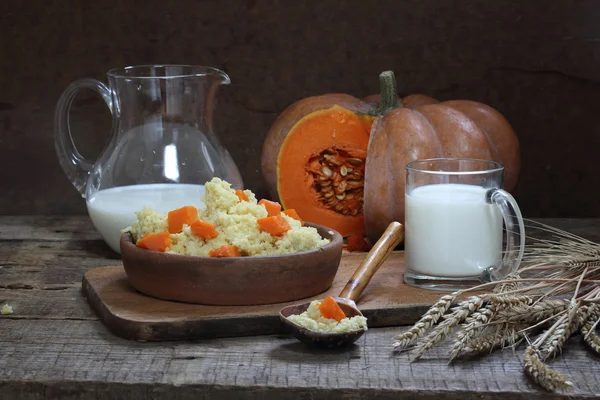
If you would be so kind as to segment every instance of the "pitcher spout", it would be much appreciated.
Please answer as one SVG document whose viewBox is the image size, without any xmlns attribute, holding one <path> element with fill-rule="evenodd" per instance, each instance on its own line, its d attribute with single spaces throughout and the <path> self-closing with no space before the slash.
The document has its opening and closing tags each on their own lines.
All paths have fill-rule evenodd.
<svg viewBox="0 0 600 400">
<path fill-rule="evenodd" d="M 215 72 L 219 75 L 220 75 L 221 80 L 220 83 L 222 85 L 227 85 L 231 84 L 231 80 L 228 74 L 223 71 L 216 69 L 215 68 Z"/>
</svg>

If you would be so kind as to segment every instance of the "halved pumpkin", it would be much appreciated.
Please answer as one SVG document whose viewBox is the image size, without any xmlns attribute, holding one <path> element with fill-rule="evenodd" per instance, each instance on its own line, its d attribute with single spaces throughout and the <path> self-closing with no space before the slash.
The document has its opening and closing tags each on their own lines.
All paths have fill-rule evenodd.
<svg viewBox="0 0 600 400">
<path fill-rule="evenodd" d="M 364 226 L 362 214 L 364 169 L 370 129 L 369 123 L 351 111 L 338 106 L 334 106 L 328 109 L 317 111 L 301 119 L 293 128 L 282 144 L 277 162 L 278 196 L 284 208 L 293 208 L 303 220 L 320 223 L 338 230 L 343 236 L 364 230 Z"/>
<path fill-rule="evenodd" d="M 344 236 L 364 232 L 363 208 L 365 159 L 372 124 L 376 116 L 384 114 L 397 105 L 395 81 L 387 77 L 381 80 L 382 85 L 394 85 L 383 92 L 388 94 L 380 104 L 373 106 L 347 94 L 328 94 L 306 98 L 291 105 L 281 113 L 270 130 L 264 143 L 261 162 L 263 175 L 270 190 L 271 197 L 277 198 L 285 209 L 294 208 L 302 220 L 318 223 L 333 228 Z"/>
</svg>

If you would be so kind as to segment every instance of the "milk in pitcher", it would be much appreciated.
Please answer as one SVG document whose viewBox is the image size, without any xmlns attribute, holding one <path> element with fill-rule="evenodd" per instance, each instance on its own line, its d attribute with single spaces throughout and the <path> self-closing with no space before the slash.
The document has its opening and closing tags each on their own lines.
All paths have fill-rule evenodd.
<svg viewBox="0 0 600 400">
<path fill-rule="evenodd" d="M 406 261 L 407 268 L 415 274 L 450 278 L 454 277 L 477 276 L 486 268 L 500 263 L 502 258 L 502 214 L 497 206 L 486 202 L 486 189 L 479 186 L 460 184 L 433 184 L 415 188 L 405 197 Z"/>
<path fill-rule="evenodd" d="M 156 211 L 165 213 L 174 209 L 189 205 L 193 205 L 199 208 L 204 206 L 201 200 L 205 192 L 204 185 L 184 184 L 143 184 L 130 186 L 116 187 L 98 191 L 87 202 L 88 213 L 95 227 L 100 233 L 109 246 L 115 251 L 120 253 L 120 242 L 121 230 L 129 226 L 137 219 L 135 212 L 140 210 L 146 206 L 150 206 Z"/>
</svg>

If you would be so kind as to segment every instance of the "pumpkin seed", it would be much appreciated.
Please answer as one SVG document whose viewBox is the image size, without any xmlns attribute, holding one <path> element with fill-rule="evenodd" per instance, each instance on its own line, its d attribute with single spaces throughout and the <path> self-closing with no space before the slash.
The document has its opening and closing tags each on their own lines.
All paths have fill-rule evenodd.
<svg viewBox="0 0 600 400">
<path fill-rule="evenodd" d="M 363 183 L 362 181 L 354 180 L 347 180 L 349 181 L 345 181 L 348 189 L 354 189 L 358 188 L 363 187 Z"/>
<path fill-rule="evenodd" d="M 363 164 L 363 160 L 362 160 L 358 158 L 349 158 L 347 161 L 351 164 L 356 166 L 359 165 Z"/>
<path fill-rule="evenodd" d="M 347 167 L 345 165 L 342 165 L 341 169 L 340 167 L 340 173 L 342 176 L 346 176 L 348 172 Z"/>
<path fill-rule="evenodd" d="M 344 200 L 345 196 L 345 193 L 340 194 L 336 195 L 336 198 L 339 200 Z"/>
<path fill-rule="evenodd" d="M 337 158 L 335 155 L 324 154 L 324 158 L 330 163 L 336 165 L 340 165 L 341 163 Z"/>
<path fill-rule="evenodd" d="M 333 173 L 333 171 L 329 168 L 327 166 L 323 166 L 322 168 L 322 172 L 324 173 L 326 177 L 331 177 Z"/>
<path fill-rule="evenodd" d="M 323 197 L 328 198 L 332 197 L 334 194 L 334 192 L 327 192 L 323 194 Z"/>
</svg>

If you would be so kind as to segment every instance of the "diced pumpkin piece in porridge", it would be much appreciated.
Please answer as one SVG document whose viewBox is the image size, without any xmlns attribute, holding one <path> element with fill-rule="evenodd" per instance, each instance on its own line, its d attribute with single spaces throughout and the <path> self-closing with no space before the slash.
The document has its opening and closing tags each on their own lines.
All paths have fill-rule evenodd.
<svg viewBox="0 0 600 400">
<path fill-rule="evenodd" d="M 267 212 L 269 217 L 279 215 L 281 211 L 281 207 L 280 203 L 272 201 L 266 199 L 262 199 L 257 203 L 260 205 L 264 206 Z"/>
<path fill-rule="evenodd" d="M 343 311 L 335 300 L 330 296 L 322 301 L 319 306 L 319 310 L 324 318 L 334 319 L 339 322 L 346 317 L 345 313 Z"/>
<path fill-rule="evenodd" d="M 194 235 L 201 237 L 206 240 L 216 238 L 219 234 L 217 230 L 215 229 L 214 225 L 208 222 L 202 220 L 198 220 L 189 226 L 191 231 Z"/>
<path fill-rule="evenodd" d="M 168 231 L 153 234 L 148 232 L 144 237 L 137 241 L 136 245 L 141 248 L 161 252 L 165 252 L 165 250 L 171 246 L 172 240 Z"/>
<path fill-rule="evenodd" d="M 240 201 L 249 201 L 248 197 L 247 196 L 244 192 L 244 191 L 239 189 L 235 191 L 236 196 L 237 196 Z"/>
<path fill-rule="evenodd" d="M 302 226 L 304 226 L 304 223 L 298 214 L 295 209 L 288 209 L 283 211 L 283 213 L 287 215 L 289 217 L 297 220 L 301 222 Z"/>
<path fill-rule="evenodd" d="M 257 219 L 257 223 L 261 231 L 268 232 L 272 236 L 282 236 L 286 232 L 292 229 L 288 222 L 280 215 L 276 215 Z"/>
<path fill-rule="evenodd" d="M 236 246 L 232 245 L 224 245 L 220 247 L 215 249 L 214 249 L 209 252 L 209 256 L 212 257 L 240 257 L 241 254 L 240 254 L 239 250 Z"/>
<path fill-rule="evenodd" d="M 185 206 L 178 209 L 173 210 L 168 213 L 168 229 L 170 233 L 181 233 L 184 224 L 190 226 L 199 219 L 198 215 L 198 211 L 196 207 L 192 206 Z"/>
</svg>

